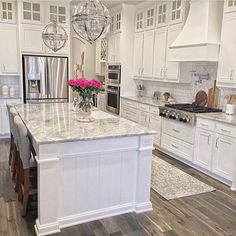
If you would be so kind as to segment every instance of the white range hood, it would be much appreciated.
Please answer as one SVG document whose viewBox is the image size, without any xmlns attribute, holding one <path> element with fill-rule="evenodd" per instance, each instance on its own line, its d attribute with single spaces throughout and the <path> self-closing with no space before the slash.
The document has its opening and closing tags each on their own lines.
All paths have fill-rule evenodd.
<svg viewBox="0 0 236 236">
<path fill-rule="evenodd" d="M 219 52 L 220 44 L 220 40 L 222 20 L 223 10 L 223 1 L 213 0 L 191 0 L 189 13 L 185 24 L 182 31 L 170 47 L 170 55 L 169 60 L 172 61 L 218 61 Z"/>
</svg>

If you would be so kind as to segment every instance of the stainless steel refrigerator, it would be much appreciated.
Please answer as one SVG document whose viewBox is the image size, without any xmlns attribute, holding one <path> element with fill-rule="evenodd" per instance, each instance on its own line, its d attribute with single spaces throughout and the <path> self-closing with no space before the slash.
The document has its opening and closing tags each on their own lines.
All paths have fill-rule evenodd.
<svg viewBox="0 0 236 236">
<path fill-rule="evenodd" d="M 68 57 L 53 57 L 35 56 L 23 55 L 23 71 L 24 101 L 25 103 L 42 102 L 68 102 L 68 88 L 67 84 L 68 78 Z"/>
</svg>

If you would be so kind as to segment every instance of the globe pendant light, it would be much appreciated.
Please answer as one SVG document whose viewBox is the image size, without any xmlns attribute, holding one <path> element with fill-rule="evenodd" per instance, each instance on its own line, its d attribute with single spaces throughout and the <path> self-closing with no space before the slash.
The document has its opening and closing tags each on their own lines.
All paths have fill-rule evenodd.
<svg viewBox="0 0 236 236">
<path fill-rule="evenodd" d="M 93 43 L 99 39 L 105 37 L 109 30 L 110 24 L 110 20 L 111 20 L 108 9 L 101 3 L 97 0 L 88 0 L 85 2 L 81 3 L 73 9 L 72 16 L 72 25 L 77 35 L 83 39 L 91 43 Z"/>
<path fill-rule="evenodd" d="M 55 21 L 51 23 L 45 26 L 45 27 L 42 34 L 43 41 L 46 46 L 55 52 L 56 52 L 61 49 L 65 46 L 68 39 L 68 36 L 65 29 L 62 26 L 58 25 L 56 21 Z"/>
</svg>

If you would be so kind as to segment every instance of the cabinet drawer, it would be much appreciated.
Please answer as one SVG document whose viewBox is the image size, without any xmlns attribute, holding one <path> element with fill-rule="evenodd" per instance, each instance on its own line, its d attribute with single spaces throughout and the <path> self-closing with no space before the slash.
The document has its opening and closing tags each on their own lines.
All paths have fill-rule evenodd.
<svg viewBox="0 0 236 236">
<path fill-rule="evenodd" d="M 132 107 L 138 109 L 138 102 L 133 101 L 125 99 L 122 99 L 121 102 L 122 107 L 123 106 L 127 106 Z"/>
<path fill-rule="evenodd" d="M 124 118 L 138 123 L 139 119 L 139 117 L 138 110 L 128 108 L 124 108 L 124 106 L 121 111 L 121 116 Z"/>
<path fill-rule="evenodd" d="M 200 118 L 197 118 L 197 122 L 196 126 L 199 128 L 205 129 L 210 131 L 214 131 L 215 127 L 215 122 L 213 121 L 208 120 Z"/>
<path fill-rule="evenodd" d="M 178 156 L 187 160 L 192 161 L 193 157 L 193 145 L 177 139 L 166 134 L 162 134 L 162 138 L 161 147 L 167 150 L 168 151 L 173 153 Z"/>
<path fill-rule="evenodd" d="M 144 104 L 140 103 L 139 104 L 139 110 L 147 112 L 149 112 L 150 108 L 149 105 Z"/>
<path fill-rule="evenodd" d="M 150 106 L 150 113 L 156 115 L 160 116 L 159 115 L 159 108 L 157 107 Z"/>
<path fill-rule="evenodd" d="M 162 124 L 162 132 L 169 135 L 181 140 L 185 141 L 185 142 L 193 144 L 194 143 L 195 133 L 195 127 L 185 124 L 183 124 L 179 122 L 163 119 Z"/>
<path fill-rule="evenodd" d="M 236 127 L 234 126 L 229 125 L 221 123 L 216 123 L 216 132 L 219 134 L 230 136 L 236 138 Z"/>
</svg>

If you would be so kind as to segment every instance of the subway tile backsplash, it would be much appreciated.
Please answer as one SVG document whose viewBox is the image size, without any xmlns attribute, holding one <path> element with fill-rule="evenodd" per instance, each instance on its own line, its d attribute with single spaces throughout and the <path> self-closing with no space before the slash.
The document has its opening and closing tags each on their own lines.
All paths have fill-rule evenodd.
<svg viewBox="0 0 236 236">
<path fill-rule="evenodd" d="M 184 75 L 189 77 L 190 83 L 183 84 L 177 83 L 172 83 L 153 81 L 137 81 L 136 84 L 142 84 L 145 86 L 145 90 L 144 95 L 151 98 L 156 90 L 160 93 L 161 99 L 164 99 L 162 94 L 166 91 L 170 92 L 171 94 L 178 103 L 192 103 L 195 99 L 196 93 L 200 90 L 204 90 L 208 95 L 208 89 L 214 86 L 214 81 L 217 77 L 217 63 L 201 63 L 195 62 L 197 63 L 192 64 L 192 71 L 194 71 L 198 74 L 205 74 L 209 73 L 209 80 L 203 80 L 200 82 L 198 77 L 193 75 L 193 72 L 189 72 Z M 228 94 L 236 94 L 236 89 L 220 88 L 220 92 L 221 92 L 220 96 L 219 107 L 224 109 L 225 105 L 225 96 Z"/>
<path fill-rule="evenodd" d="M 15 96 L 20 96 L 20 78 L 21 77 L 17 76 L 0 75 L 0 95 L 2 95 L 2 86 L 7 85 L 9 88 L 13 87 L 15 91 Z"/>
</svg>

